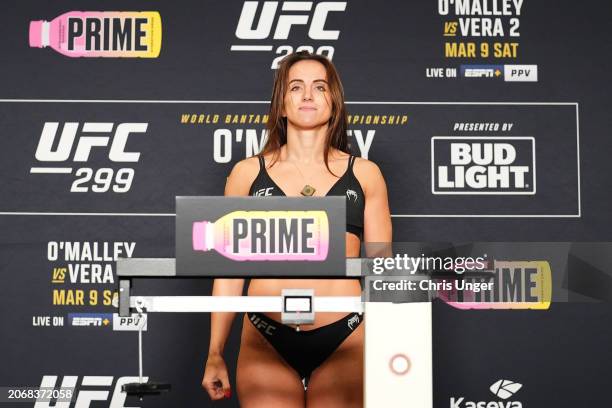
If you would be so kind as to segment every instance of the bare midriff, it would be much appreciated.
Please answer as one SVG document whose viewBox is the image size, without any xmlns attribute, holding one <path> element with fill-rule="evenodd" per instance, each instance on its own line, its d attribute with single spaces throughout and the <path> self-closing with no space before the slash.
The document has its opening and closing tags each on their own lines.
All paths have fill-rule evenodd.
<svg viewBox="0 0 612 408">
<path fill-rule="evenodd" d="M 361 288 L 359 279 L 326 279 L 252 279 L 248 288 L 248 296 L 280 296 L 282 289 L 296 288 L 307 289 L 314 289 L 315 296 L 361 296 Z M 299 328 L 302 330 L 311 330 L 334 322 L 346 316 L 348 312 L 319 312 L 315 314 L 315 321 L 313 325 L 304 325 Z M 350 233 L 346 233 L 346 257 L 358 257 L 360 252 L 360 239 L 355 235 Z M 269 317 L 277 321 L 281 321 L 280 313 L 264 313 Z"/>
</svg>

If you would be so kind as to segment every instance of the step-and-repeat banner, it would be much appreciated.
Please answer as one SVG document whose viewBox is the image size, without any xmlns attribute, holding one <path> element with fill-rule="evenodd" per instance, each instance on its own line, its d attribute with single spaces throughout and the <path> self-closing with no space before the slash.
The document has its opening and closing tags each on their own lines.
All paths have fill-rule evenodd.
<svg viewBox="0 0 612 408">
<path fill-rule="evenodd" d="M 226 177 L 235 163 L 258 152 L 263 145 L 273 76 L 279 60 L 293 51 L 306 50 L 332 58 L 343 78 L 349 114 L 349 140 L 354 153 L 378 163 L 388 184 L 395 241 L 612 241 L 610 161 L 608 64 L 612 46 L 602 28 L 609 26 L 607 8 L 598 2 L 514 0 L 263 1 L 63 2 L 10 2 L 2 5 L 0 100 L 0 264 L 2 325 L 0 387 L 74 387 L 76 395 L 70 404 L 39 403 L 36 407 L 212 406 L 200 384 L 207 354 L 210 314 L 151 314 L 143 337 L 145 374 L 151 379 L 173 383 L 171 393 L 144 401 L 128 400 L 118 391 L 138 373 L 136 333 L 113 331 L 113 313 L 117 313 L 117 279 L 114 261 L 119 257 L 174 257 L 175 196 L 222 195 Z M 437 300 L 434 304 L 434 407 L 506 406 L 543 407 L 603 406 L 610 401 L 612 306 L 604 301 L 552 303 L 547 310 L 459 310 Z M 212 281 L 205 279 L 135 281 L 137 293 L 154 295 L 208 295 Z M 234 379 L 241 321 L 237 318 L 226 349 L 228 365 Z M 512 396 L 496 394 L 494 385 L 502 379 L 522 385 Z M 214 406 L 238 407 L 235 396 Z"/>
</svg>

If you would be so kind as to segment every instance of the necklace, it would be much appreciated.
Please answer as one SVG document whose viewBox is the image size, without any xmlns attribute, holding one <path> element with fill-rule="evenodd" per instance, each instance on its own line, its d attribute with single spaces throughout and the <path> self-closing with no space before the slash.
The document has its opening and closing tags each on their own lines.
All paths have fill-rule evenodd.
<svg viewBox="0 0 612 408">
<path fill-rule="evenodd" d="M 302 189 L 300 193 L 301 195 L 310 197 L 311 195 L 312 197 L 316 190 L 313 186 L 309 185 L 311 184 L 306 183 Z M 295 162 L 291 161 L 290 161 L 296 168 L 300 174 L 305 183 L 306 179 L 301 171 Z"/>
</svg>

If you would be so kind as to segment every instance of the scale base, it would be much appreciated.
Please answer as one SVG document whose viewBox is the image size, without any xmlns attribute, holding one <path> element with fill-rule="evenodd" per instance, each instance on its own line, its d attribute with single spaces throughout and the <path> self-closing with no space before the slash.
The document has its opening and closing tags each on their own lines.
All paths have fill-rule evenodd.
<svg viewBox="0 0 612 408">
<path fill-rule="evenodd" d="M 171 385 L 166 383 L 143 382 L 143 383 L 137 382 L 133 383 L 122 384 L 122 392 L 124 392 L 129 396 L 136 396 L 142 399 L 143 396 L 148 395 L 158 395 L 163 392 L 167 392 L 171 390 Z"/>
</svg>

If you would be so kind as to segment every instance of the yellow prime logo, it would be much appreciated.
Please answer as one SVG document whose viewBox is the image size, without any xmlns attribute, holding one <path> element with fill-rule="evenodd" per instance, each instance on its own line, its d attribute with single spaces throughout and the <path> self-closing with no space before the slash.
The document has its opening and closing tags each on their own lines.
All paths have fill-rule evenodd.
<svg viewBox="0 0 612 408">
<path fill-rule="evenodd" d="M 40 48 L 49 47 L 59 53 L 69 57 L 93 57 L 156 58 L 160 55 L 162 32 L 160 14 L 156 11 L 134 12 L 126 12 L 72 11 L 63 14 L 50 21 L 40 20 L 31 22 L 29 29 L 29 43 L 31 47 Z"/>
<path fill-rule="evenodd" d="M 552 281 L 550 264 L 546 261 L 495 261 L 491 277 L 480 277 L 476 278 L 464 277 L 462 285 L 454 285 L 458 290 L 442 292 L 438 293 L 439 297 L 454 307 L 461 309 L 530 309 L 545 310 L 550 307 L 552 292 Z M 478 283 L 489 283 L 487 290 L 476 291 L 461 289 L 471 287 Z"/>
</svg>

